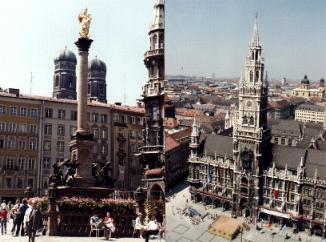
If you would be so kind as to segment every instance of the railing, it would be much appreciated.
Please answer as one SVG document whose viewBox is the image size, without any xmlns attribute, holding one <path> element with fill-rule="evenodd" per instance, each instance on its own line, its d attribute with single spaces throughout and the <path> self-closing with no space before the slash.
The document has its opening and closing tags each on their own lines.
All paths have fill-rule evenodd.
<svg viewBox="0 0 326 242">
<path fill-rule="evenodd" d="M 156 49 L 147 51 L 144 55 L 146 57 L 148 57 L 156 55 L 164 55 L 164 50 L 163 48 L 161 49 Z"/>
<path fill-rule="evenodd" d="M 102 212 L 95 213 L 97 212 L 88 213 L 87 211 L 83 211 L 79 212 L 57 212 L 57 226 L 56 236 L 88 236 L 90 232 L 90 218 L 94 213 L 98 214 L 102 219 L 106 215 Z M 114 222 L 116 229 L 113 235 L 115 237 L 128 237 L 132 236 L 133 230 L 132 222 L 136 217 L 135 213 L 129 214 L 131 213 L 113 214 L 111 211 L 111 215 L 114 220 Z M 49 217 L 47 212 L 42 214 L 43 218 L 42 217 L 44 227 L 47 231 L 47 226 Z"/>
</svg>

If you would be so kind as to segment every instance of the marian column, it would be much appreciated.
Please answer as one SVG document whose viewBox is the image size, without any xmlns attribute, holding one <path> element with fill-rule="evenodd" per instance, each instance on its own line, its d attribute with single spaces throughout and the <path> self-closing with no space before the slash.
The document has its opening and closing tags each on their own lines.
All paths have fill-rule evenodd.
<svg viewBox="0 0 326 242">
<path fill-rule="evenodd" d="M 91 20 L 91 16 L 85 8 L 80 15 L 79 13 L 78 19 L 80 23 L 80 30 L 79 34 L 80 36 L 75 43 L 78 49 L 79 53 L 79 74 L 78 78 L 77 105 L 77 130 L 69 144 L 71 152 L 71 160 L 78 160 L 80 165 L 77 170 L 77 186 L 92 186 L 95 182 L 92 176 L 91 171 L 91 158 L 93 143 L 94 145 L 93 135 L 88 133 L 87 122 L 87 97 L 88 65 L 88 52 L 91 44 L 93 40 L 89 38 L 89 31 Z"/>
</svg>

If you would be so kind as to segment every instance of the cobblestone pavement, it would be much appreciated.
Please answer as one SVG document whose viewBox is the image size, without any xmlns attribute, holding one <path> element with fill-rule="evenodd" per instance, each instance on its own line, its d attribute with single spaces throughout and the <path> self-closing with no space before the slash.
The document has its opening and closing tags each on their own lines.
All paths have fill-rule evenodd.
<svg viewBox="0 0 326 242">
<path fill-rule="evenodd" d="M 144 239 L 136 238 L 112 238 L 109 240 L 105 240 L 105 238 L 103 237 L 97 237 L 99 238 L 93 237 L 70 237 L 50 236 L 37 236 L 35 240 L 37 242 L 79 242 L 100 241 L 108 241 L 131 242 L 135 242 L 144 241 Z M 11 234 L 7 233 L 6 235 L 0 235 L 0 241 L 7 242 L 28 242 L 28 238 L 27 236 L 21 237 L 22 236 L 17 237 L 13 237 Z M 12 226 L 12 220 L 7 224 L 8 226 L 7 231 L 10 231 Z M 164 242 L 163 238 L 160 242 Z M 154 240 L 149 240 L 152 241 L 156 241 Z"/>
<path fill-rule="evenodd" d="M 207 216 L 197 225 L 193 225 L 188 217 L 178 212 L 179 209 L 185 208 L 187 200 L 189 204 L 203 215 L 207 213 L 214 215 L 221 215 L 230 216 L 232 212 L 228 211 L 223 212 L 221 208 L 208 208 L 201 204 L 195 204 L 191 202 L 189 188 L 187 185 L 183 184 L 167 194 L 166 212 L 167 228 L 166 241 L 171 242 L 209 242 L 228 241 L 228 240 L 212 234 L 207 231 L 208 227 L 214 220 Z M 293 234 L 291 230 L 285 227 L 281 230 L 277 226 L 270 229 L 263 225 L 261 231 L 257 231 L 251 223 L 250 226 L 250 230 L 243 232 L 241 241 L 241 233 L 232 241 L 273 242 L 286 242 L 300 241 L 299 236 L 303 242 L 319 242 L 323 241 L 326 242 L 326 240 L 318 236 L 308 236 L 305 232 L 301 232 L 298 234 Z M 243 218 L 237 218 L 243 221 Z"/>
</svg>

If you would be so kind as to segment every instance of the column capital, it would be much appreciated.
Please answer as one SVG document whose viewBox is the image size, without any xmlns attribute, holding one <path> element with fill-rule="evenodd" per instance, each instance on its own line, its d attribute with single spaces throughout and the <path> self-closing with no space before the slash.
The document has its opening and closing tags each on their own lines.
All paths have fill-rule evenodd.
<svg viewBox="0 0 326 242">
<path fill-rule="evenodd" d="M 88 38 L 82 37 L 80 37 L 75 43 L 75 44 L 77 47 L 80 53 L 81 52 L 88 52 L 89 49 L 93 40 Z"/>
</svg>

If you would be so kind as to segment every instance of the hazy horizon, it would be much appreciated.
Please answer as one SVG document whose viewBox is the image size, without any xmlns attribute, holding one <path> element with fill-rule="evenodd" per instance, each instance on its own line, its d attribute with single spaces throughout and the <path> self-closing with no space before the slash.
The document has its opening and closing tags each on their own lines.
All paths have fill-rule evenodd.
<svg viewBox="0 0 326 242">
<path fill-rule="evenodd" d="M 326 46 L 325 42 L 326 36 L 326 17 L 325 13 L 326 7 L 326 1 L 318 0 L 313 1 L 297 0 L 277 0 L 273 1 L 263 0 L 208 0 L 204 1 L 196 0 L 175 0 L 166 2 L 166 73 L 202 76 L 210 76 L 214 73 L 216 77 L 236 77 L 241 75 L 241 71 L 244 71 L 245 59 L 248 52 L 248 47 L 252 32 L 256 11 L 258 15 L 258 29 L 265 59 L 265 69 L 271 79 L 279 79 L 283 78 L 301 80 L 306 73 L 311 81 L 316 81 L 325 76 L 326 58 Z"/>
</svg>

